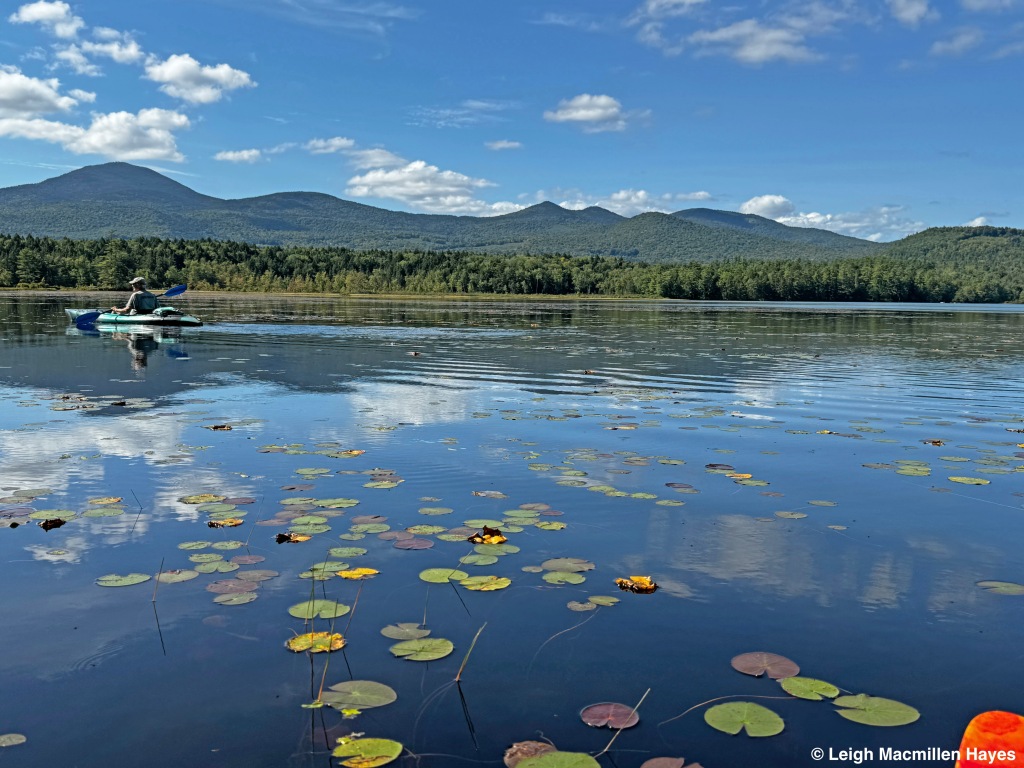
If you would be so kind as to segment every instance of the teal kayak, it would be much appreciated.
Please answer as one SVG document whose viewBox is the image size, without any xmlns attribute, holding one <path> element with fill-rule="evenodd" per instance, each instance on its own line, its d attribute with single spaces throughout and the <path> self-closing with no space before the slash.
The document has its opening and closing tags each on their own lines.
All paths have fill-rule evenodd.
<svg viewBox="0 0 1024 768">
<path fill-rule="evenodd" d="M 152 313 L 131 315 L 108 312 L 102 313 L 93 321 L 96 326 L 115 327 L 137 327 L 141 326 L 154 327 L 199 327 L 203 325 L 202 321 L 197 317 L 183 313 L 171 307 L 160 307 Z M 69 308 L 64 310 L 72 322 L 76 321 L 80 316 L 96 311 L 87 309 L 73 309 Z"/>
</svg>

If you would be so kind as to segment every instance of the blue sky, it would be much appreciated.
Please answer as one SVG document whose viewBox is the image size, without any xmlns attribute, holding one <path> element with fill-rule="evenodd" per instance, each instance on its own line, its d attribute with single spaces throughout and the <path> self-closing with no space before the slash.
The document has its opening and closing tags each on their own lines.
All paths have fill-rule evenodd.
<svg viewBox="0 0 1024 768">
<path fill-rule="evenodd" d="M 795 225 L 816 226 L 859 237 L 889 241 L 929 226 L 979 224 L 1024 227 L 1024 104 L 1024 0 L 808 0 L 718 3 L 714 0 L 590 0 L 579 2 L 464 0 L 365 0 L 97 0 L 80 2 L 4 3 L 0 21 L 0 187 L 35 182 L 84 165 L 120 159 L 154 168 L 205 194 L 233 199 L 283 191 L 318 191 L 380 207 L 417 212 L 495 215 L 548 199 L 571 208 L 600 205 L 623 214 L 705 207 L 752 212 Z"/>
</svg>

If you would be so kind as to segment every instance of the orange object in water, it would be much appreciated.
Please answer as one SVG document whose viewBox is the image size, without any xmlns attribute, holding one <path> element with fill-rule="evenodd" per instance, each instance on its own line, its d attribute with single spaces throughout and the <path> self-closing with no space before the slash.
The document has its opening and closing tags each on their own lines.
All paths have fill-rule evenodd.
<svg viewBox="0 0 1024 768">
<path fill-rule="evenodd" d="M 959 759 L 956 764 L 956 768 L 1020 768 L 1024 763 L 1024 716 L 1004 711 L 989 711 L 978 715 L 972 720 L 965 731 L 959 750 Z"/>
</svg>

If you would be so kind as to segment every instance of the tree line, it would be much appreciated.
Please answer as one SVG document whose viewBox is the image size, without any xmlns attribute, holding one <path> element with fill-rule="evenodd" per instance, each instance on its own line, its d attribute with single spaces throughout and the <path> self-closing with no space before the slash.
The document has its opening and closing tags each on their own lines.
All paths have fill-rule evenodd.
<svg viewBox="0 0 1024 768">
<path fill-rule="evenodd" d="M 1024 234 L 1019 230 L 949 228 L 930 230 L 899 242 L 879 254 L 826 261 L 803 259 L 733 259 L 725 261 L 651 264 L 610 257 L 575 257 L 563 254 L 506 256 L 447 251 L 350 250 L 345 248 L 260 246 L 229 241 L 144 238 L 79 240 L 0 234 L 0 287 L 124 290 L 130 277 L 144 274 L 151 286 L 189 285 L 193 290 L 359 294 L 519 294 L 642 297 L 724 300 L 966 302 L 1024 302 Z"/>
</svg>

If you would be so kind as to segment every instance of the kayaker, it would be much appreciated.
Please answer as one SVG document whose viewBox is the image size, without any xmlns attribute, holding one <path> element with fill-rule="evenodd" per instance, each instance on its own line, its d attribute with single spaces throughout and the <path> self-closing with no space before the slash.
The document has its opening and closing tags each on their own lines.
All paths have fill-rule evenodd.
<svg viewBox="0 0 1024 768">
<path fill-rule="evenodd" d="M 127 314 L 131 315 L 152 313 L 158 306 L 157 297 L 146 289 L 145 279 L 140 276 L 132 279 L 129 283 L 133 291 L 126 304 L 123 308 L 112 307 L 110 311 L 117 314 Z"/>
</svg>

